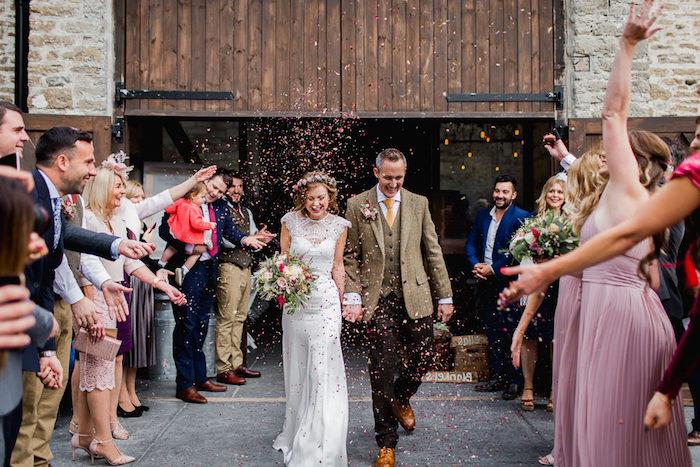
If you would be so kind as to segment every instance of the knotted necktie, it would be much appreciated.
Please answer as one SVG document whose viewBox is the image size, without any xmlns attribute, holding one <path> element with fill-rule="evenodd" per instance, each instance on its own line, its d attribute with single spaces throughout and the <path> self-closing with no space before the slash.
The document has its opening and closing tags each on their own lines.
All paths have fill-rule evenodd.
<svg viewBox="0 0 700 467">
<path fill-rule="evenodd" d="M 388 198 L 387 198 L 383 201 L 387 209 L 386 216 L 386 220 L 389 226 L 392 227 L 395 219 L 395 216 L 393 208 L 394 203 L 394 199 Z"/>
</svg>

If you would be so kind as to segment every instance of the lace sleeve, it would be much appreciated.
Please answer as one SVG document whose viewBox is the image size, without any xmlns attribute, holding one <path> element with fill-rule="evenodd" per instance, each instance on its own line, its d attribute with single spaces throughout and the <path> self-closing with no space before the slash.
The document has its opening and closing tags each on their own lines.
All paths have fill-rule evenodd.
<svg viewBox="0 0 700 467">
<path fill-rule="evenodd" d="M 334 223 L 334 232 L 336 236 L 337 239 L 346 228 L 350 228 L 353 224 L 351 222 L 344 218 L 339 216 L 335 216 Z"/>
<path fill-rule="evenodd" d="M 296 214 L 293 210 L 284 215 L 281 219 L 281 223 L 286 226 L 291 233 L 295 230 L 298 223 L 298 219 Z"/>
</svg>

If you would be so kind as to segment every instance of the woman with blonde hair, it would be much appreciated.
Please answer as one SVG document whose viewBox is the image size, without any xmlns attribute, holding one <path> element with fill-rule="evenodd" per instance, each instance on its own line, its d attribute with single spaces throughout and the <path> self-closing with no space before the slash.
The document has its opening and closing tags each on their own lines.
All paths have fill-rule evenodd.
<svg viewBox="0 0 700 467">
<path fill-rule="evenodd" d="M 520 358 L 522 354 L 522 365 L 524 380 L 524 384 L 520 407 L 525 411 L 531 411 L 535 410 L 534 397 L 534 374 L 537 361 L 539 343 L 550 345 L 553 338 L 553 325 L 558 292 L 558 282 L 550 286 L 545 294 L 534 294 L 529 297 L 515 334 L 511 348 L 513 355 L 513 363 L 516 368 L 520 366 Z M 561 216 L 565 201 L 564 194 L 565 182 L 554 175 L 545 182 L 540 196 L 536 201 L 537 211 L 535 215 L 540 217 L 550 213 Z M 546 410 L 551 411 L 551 396 Z M 520 354 L 520 344 L 524 348 L 524 352 Z M 526 327 L 531 321 L 533 326 Z M 524 330 L 522 323 L 526 324 Z"/>
<path fill-rule="evenodd" d="M 638 273 L 641 261 L 652 251 L 652 243 L 646 238 L 618 256 L 583 270 L 581 296 L 573 429 L 576 434 L 572 460 L 555 458 L 556 465 L 677 466 L 691 466 L 682 409 L 678 404 L 673 409 L 673 421 L 668 427 L 651 432 L 645 431 L 643 421 L 645 407 L 675 349 L 674 333 L 659 298 L 649 286 L 659 284 L 657 267 L 642 267 L 646 282 Z M 658 187 L 669 165 L 670 151 L 660 138 L 648 132 L 627 132 L 627 122 L 630 100 L 632 62 L 636 45 L 657 32 L 652 26 L 657 17 L 652 13 L 653 1 L 646 1 L 636 15 L 632 4 L 609 79 L 603 107 L 603 144 L 607 160 L 609 180 L 598 201 L 581 228 L 581 239 L 584 244 L 598 233 L 608 230 L 630 218 Z M 504 290 L 502 300 L 511 300 L 522 294 L 522 283 L 517 283 Z M 566 256 L 531 268 L 548 270 L 561 263 Z M 521 273 L 531 275 L 526 267 L 504 268 L 504 274 Z"/>
<path fill-rule="evenodd" d="M 345 274 L 343 255 L 349 221 L 332 213 L 338 210 L 336 180 L 322 172 L 311 172 L 306 174 L 293 186 L 294 198 L 294 209 L 282 217 L 281 253 L 297 255 L 317 274 L 308 300 L 292 315 L 282 312 L 283 338 L 283 360 L 286 401 L 284 425 L 281 432 L 273 443 L 273 447 L 283 452 L 285 465 L 292 466 L 320 465 L 331 466 L 347 465 L 346 443 L 348 420 L 348 400 L 345 370 L 340 342 L 341 324 L 341 299 L 345 286 Z"/>
<path fill-rule="evenodd" d="M 98 456 L 104 457 L 110 465 L 118 465 L 133 462 L 134 458 L 122 454 L 113 443 L 111 421 L 111 399 L 119 394 L 111 394 L 115 388 L 115 360 L 110 361 L 86 354 L 80 353 L 80 386 L 81 396 L 79 403 L 86 402 L 87 406 L 78 411 L 79 416 L 78 425 L 80 432 L 73 435 L 70 445 L 75 456 L 75 449 L 83 449 L 93 457 Z M 116 214 L 124 196 L 128 170 L 122 161 L 110 156 L 97 171 L 97 175 L 88 182 L 84 194 L 86 203 L 85 224 L 87 228 L 96 232 L 110 233 L 122 237 L 127 237 L 127 230 L 123 219 Z M 114 281 L 123 282 L 125 272 L 136 277 L 162 291 L 175 303 L 181 304 L 185 302 L 184 295 L 148 270 L 141 261 L 121 257 L 114 261 L 101 259 L 103 265 Z M 116 328 L 116 317 L 111 315 L 100 291 L 96 290 L 94 296 L 101 328 Z"/>
</svg>

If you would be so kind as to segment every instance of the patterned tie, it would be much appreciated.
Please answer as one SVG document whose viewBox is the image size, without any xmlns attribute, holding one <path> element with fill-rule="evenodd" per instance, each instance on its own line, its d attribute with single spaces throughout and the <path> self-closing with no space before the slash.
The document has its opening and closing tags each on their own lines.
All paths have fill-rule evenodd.
<svg viewBox="0 0 700 467">
<path fill-rule="evenodd" d="M 219 249 L 218 242 L 217 227 L 212 230 L 211 242 L 212 240 L 212 247 L 209 251 L 209 253 L 212 258 L 216 256 Z M 215 222 L 216 220 L 215 213 L 213 208 L 211 204 L 208 205 L 209 213 L 209 222 Z"/>
<path fill-rule="evenodd" d="M 53 213 L 54 227 L 54 231 L 53 248 L 56 249 L 58 245 L 60 237 L 61 229 L 61 198 L 52 198 Z"/>
<path fill-rule="evenodd" d="M 394 203 L 394 199 L 388 198 L 387 198 L 383 201 L 387 209 L 386 216 L 386 220 L 389 226 L 392 227 L 395 219 L 395 216 L 393 208 Z"/>
</svg>

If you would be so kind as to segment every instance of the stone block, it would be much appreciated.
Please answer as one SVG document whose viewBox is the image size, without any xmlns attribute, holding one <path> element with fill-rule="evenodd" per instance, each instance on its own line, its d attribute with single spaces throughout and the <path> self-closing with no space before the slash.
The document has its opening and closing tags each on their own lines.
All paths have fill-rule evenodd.
<svg viewBox="0 0 700 467">
<path fill-rule="evenodd" d="M 49 108 L 57 110 L 62 110 L 72 108 L 73 104 L 72 94 L 70 90 L 66 88 L 48 88 L 43 93 Z"/>
</svg>

